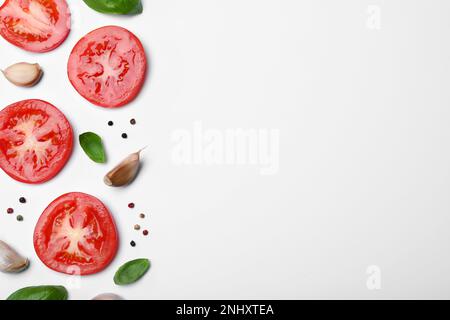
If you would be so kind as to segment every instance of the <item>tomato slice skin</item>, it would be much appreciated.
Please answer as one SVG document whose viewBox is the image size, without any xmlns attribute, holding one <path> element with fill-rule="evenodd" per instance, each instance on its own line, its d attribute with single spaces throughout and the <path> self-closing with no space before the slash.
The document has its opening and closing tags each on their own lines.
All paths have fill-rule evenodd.
<svg viewBox="0 0 450 320">
<path fill-rule="evenodd" d="M 36 225 L 34 233 L 34 248 L 39 258 L 46 266 L 55 271 L 68 274 L 87 275 L 97 273 L 107 267 L 114 258 L 117 252 L 119 238 L 114 220 L 106 206 L 98 199 L 88 194 L 77 192 L 73 192 L 62 195 L 49 204 L 40 217 Z"/>
<path fill-rule="evenodd" d="M 65 40 L 70 32 L 71 16 L 66 0 L 6 0 L 0 8 L 0 35 L 6 40 L 12 44 L 27 51 L 42 53 L 50 51 L 60 46 Z"/>
<path fill-rule="evenodd" d="M 34 99 L 30 99 L 13 103 L 0 111 L 0 168 L 12 178 L 23 183 L 34 184 L 44 183 L 57 175 L 63 168 L 71 156 L 73 145 L 73 131 L 69 122 L 62 112 L 46 101 Z"/>
<path fill-rule="evenodd" d="M 147 69 L 147 61 L 144 49 L 139 39 L 127 29 L 116 26 L 106 26 L 92 31 L 83 37 L 74 47 L 70 55 L 68 63 L 68 77 L 73 86 L 80 95 L 95 105 L 107 108 L 115 108 L 124 106 L 136 98 L 143 85 Z"/>
</svg>

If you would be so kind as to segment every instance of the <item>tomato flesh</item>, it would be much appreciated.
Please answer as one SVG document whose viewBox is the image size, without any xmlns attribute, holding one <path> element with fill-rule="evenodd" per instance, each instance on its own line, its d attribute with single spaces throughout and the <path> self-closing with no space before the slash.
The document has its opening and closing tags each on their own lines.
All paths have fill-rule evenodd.
<svg viewBox="0 0 450 320">
<path fill-rule="evenodd" d="M 70 55 L 68 63 L 68 77 L 75 89 L 86 99 L 96 105 L 109 108 L 120 107 L 132 101 L 138 94 L 144 82 L 147 65 L 145 53 L 142 44 L 136 36 L 126 29 L 115 26 L 107 26 L 92 31 L 80 40 L 75 46 Z"/>
<path fill-rule="evenodd" d="M 104 269 L 116 255 L 118 244 L 118 236 L 114 220 L 108 210 L 102 202 L 96 198 L 87 194 L 74 192 L 63 195 L 52 202 L 44 211 L 39 219 L 34 232 L 34 244 L 35 250 L 41 261 L 51 269 L 61 273 L 85 275 L 96 273 Z"/>
<path fill-rule="evenodd" d="M 35 52 L 46 52 L 54 49 L 60 45 L 67 37 L 70 31 L 70 12 L 67 4 L 65 0 L 6 0 L 4 4 L 0 8 L 0 35 L 11 43 L 25 50 Z"/>
<path fill-rule="evenodd" d="M 67 162 L 71 154 L 73 146 L 73 132 L 70 124 L 64 115 L 55 107 L 49 103 L 41 100 L 24 100 L 13 104 L 0 111 L 0 168 L 13 178 L 21 182 L 34 184 L 45 182 L 57 175 Z"/>
</svg>

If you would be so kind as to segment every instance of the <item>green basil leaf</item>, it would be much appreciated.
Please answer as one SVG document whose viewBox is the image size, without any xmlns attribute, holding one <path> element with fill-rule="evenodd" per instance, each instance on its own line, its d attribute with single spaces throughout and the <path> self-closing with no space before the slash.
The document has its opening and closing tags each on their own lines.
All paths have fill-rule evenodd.
<svg viewBox="0 0 450 320">
<path fill-rule="evenodd" d="M 84 0 L 85 3 L 91 8 L 101 13 L 123 15 L 128 15 L 139 14 L 143 12 L 143 8 L 141 0 Z"/>
<path fill-rule="evenodd" d="M 79 141 L 82 148 L 87 155 L 92 160 L 97 163 L 106 163 L 106 157 L 103 145 L 102 140 L 98 135 L 92 132 L 87 132 L 79 135 Z"/>
<path fill-rule="evenodd" d="M 115 284 L 120 285 L 126 285 L 131 284 L 136 282 L 145 275 L 145 273 L 149 270 L 150 266 L 150 261 L 147 259 L 137 259 L 128 262 L 121 266 L 115 274 L 114 279 Z"/>
<path fill-rule="evenodd" d="M 30 287 L 23 288 L 11 294 L 6 300 L 67 300 L 68 296 L 67 290 L 62 286 L 36 286 Z"/>
</svg>

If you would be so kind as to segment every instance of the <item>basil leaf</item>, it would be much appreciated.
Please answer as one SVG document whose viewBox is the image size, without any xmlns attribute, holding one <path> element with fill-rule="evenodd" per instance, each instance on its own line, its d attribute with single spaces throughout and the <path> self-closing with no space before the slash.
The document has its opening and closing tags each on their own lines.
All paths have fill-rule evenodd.
<svg viewBox="0 0 450 320">
<path fill-rule="evenodd" d="M 67 290 L 62 286 L 37 286 L 33 287 L 29 287 L 23 288 L 11 294 L 6 300 L 67 300 L 68 296 Z"/>
<path fill-rule="evenodd" d="M 92 160 L 97 163 L 106 163 L 106 157 L 103 145 L 102 140 L 98 135 L 92 132 L 87 132 L 79 135 L 79 141 L 82 148 L 87 155 Z"/>
<path fill-rule="evenodd" d="M 114 279 L 115 284 L 120 285 L 126 285 L 131 284 L 136 282 L 145 275 L 145 273 L 149 270 L 150 266 L 150 261 L 147 259 L 137 259 L 128 262 L 121 266 L 115 274 Z"/>
<path fill-rule="evenodd" d="M 143 12 L 143 8 L 141 0 L 84 0 L 85 3 L 91 8 L 101 13 L 123 15 L 128 15 L 139 14 Z"/>
</svg>

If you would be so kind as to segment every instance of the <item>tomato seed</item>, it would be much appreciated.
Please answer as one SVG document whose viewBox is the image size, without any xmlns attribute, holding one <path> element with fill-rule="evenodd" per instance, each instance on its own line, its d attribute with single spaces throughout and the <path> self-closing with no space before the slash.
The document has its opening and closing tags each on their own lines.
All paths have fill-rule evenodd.
<svg viewBox="0 0 450 320">
<path fill-rule="evenodd" d="M 132 209 L 135 207 L 135 204 L 133 203 L 129 203 L 128 206 L 131 210 Z"/>
<path fill-rule="evenodd" d="M 134 118 L 130 120 L 130 124 L 133 125 L 137 124 L 136 123 L 136 121 Z"/>
<path fill-rule="evenodd" d="M 114 124 L 114 122 L 112 121 L 108 121 L 108 126 L 113 126 Z"/>
<path fill-rule="evenodd" d="M 135 241 L 131 241 L 130 244 L 132 247 L 135 247 L 136 245 Z"/>
<path fill-rule="evenodd" d="M 26 203 L 26 199 L 24 197 L 20 197 L 19 200 L 19 202 L 23 204 Z"/>
<path fill-rule="evenodd" d="M 8 214 L 13 214 L 14 213 L 14 209 L 12 208 L 8 208 L 7 211 Z"/>
<path fill-rule="evenodd" d="M 24 219 L 22 215 L 19 215 L 16 217 L 17 221 L 23 221 Z"/>
<path fill-rule="evenodd" d="M 149 232 L 148 230 L 144 230 L 143 233 L 144 236 L 146 236 L 150 233 Z"/>
<path fill-rule="evenodd" d="M 127 139 L 128 137 L 129 136 L 125 133 L 121 133 L 123 134 L 121 135 L 123 139 Z"/>
</svg>

